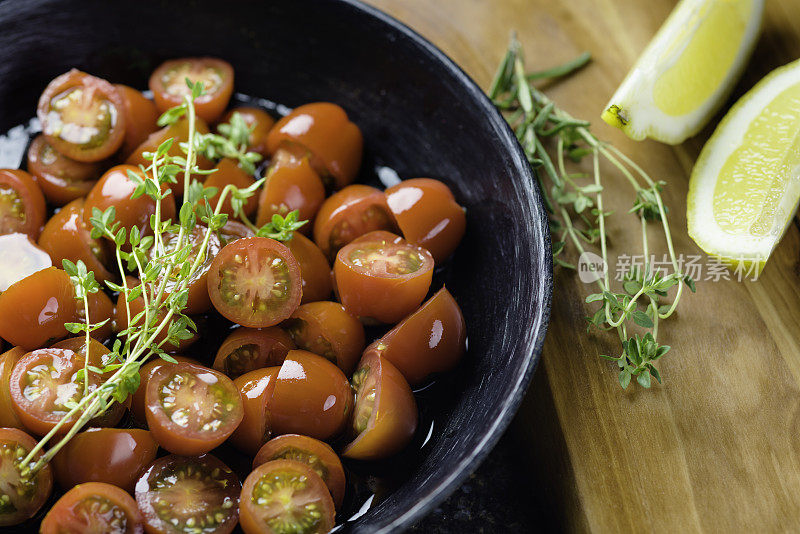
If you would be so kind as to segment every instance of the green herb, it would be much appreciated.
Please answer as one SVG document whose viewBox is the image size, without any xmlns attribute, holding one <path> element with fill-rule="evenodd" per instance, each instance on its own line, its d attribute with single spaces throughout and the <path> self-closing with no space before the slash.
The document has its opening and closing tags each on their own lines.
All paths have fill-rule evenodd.
<svg viewBox="0 0 800 534">
<path fill-rule="evenodd" d="M 586 64 L 590 58 L 587 52 L 565 65 L 539 72 L 527 73 L 520 44 L 512 35 L 511 43 L 497 71 L 488 94 L 508 120 L 536 174 L 546 207 L 550 215 L 554 262 L 566 268 L 575 268 L 562 257 L 569 243 L 581 255 L 589 246 L 598 247 L 606 269 L 596 283 L 600 291 L 586 297 L 586 303 L 597 303 L 599 307 L 588 319 L 590 325 L 602 329 L 616 329 L 623 348 L 618 356 L 601 356 L 616 362 L 620 368 L 619 383 L 625 389 L 633 377 L 645 388 L 650 386 L 652 377 L 661 382 L 660 374 L 653 363 L 671 348 L 657 343 L 659 321 L 673 315 L 685 285 L 694 292 L 694 280 L 681 272 L 674 250 L 667 214 L 661 194 L 665 182 L 655 181 L 636 164 L 616 148 L 597 139 L 590 131 L 590 123 L 570 116 L 531 83 L 535 80 L 565 76 Z M 612 164 L 625 178 L 633 190 L 633 206 L 629 212 L 640 219 L 644 268 L 626 273 L 622 292 L 613 291 L 609 280 L 606 222 L 611 213 L 604 210 L 601 157 Z M 672 272 L 661 274 L 649 264 L 648 222 L 659 222 L 666 241 Z M 591 158 L 593 172 L 589 175 L 569 171 L 567 166 L 581 162 L 586 156 Z M 646 331 L 643 337 L 630 334 L 629 329 L 633 324 Z M 677 288 L 671 304 L 661 304 L 673 286 Z"/>
<path fill-rule="evenodd" d="M 292 239 L 294 232 L 305 225 L 308 221 L 298 221 L 299 213 L 297 209 L 287 214 L 285 218 L 278 214 L 274 214 L 270 222 L 257 230 L 256 235 L 262 237 L 266 237 L 280 241 L 288 241 Z"/>
<path fill-rule="evenodd" d="M 255 174 L 255 165 L 263 158 L 259 153 L 248 151 L 249 139 L 252 129 L 246 122 L 240 113 L 234 111 L 229 123 L 222 123 L 218 127 L 219 134 L 210 133 L 203 135 L 198 135 L 198 151 L 207 158 L 213 160 L 224 158 L 231 158 L 236 160 L 241 168 L 250 174 Z"/>
</svg>

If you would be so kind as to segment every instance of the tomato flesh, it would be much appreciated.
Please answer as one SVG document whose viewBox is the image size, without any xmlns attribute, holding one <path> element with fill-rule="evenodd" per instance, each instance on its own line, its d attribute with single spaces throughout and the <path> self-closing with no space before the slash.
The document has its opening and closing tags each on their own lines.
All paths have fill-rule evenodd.
<svg viewBox="0 0 800 534">
<path fill-rule="evenodd" d="M 139 534 L 143 532 L 143 524 L 142 517 L 133 498 L 120 488 L 110 484 L 99 482 L 90 482 L 72 488 L 55 503 L 42 522 L 40 534 Z"/>
<path fill-rule="evenodd" d="M 233 83 L 234 71 L 230 64 L 220 59 L 204 57 L 206 58 L 185 58 L 166 61 L 154 71 L 149 80 L 149 87 L 153 92 L 155 103 L 159 110 L 163 112 L 170 108 L 182 103 L 185 96 L 190 94 L 190 90 L 186 83 L 187 78 L 194 83 L 201 82 L 204 88 L 204 94 L 194 101 L 197 115 L 207 122 L 212 123 L 218 120 L 227 106 L 233 91 Z"/>
<path fill-rule="evenodd" d="M 20 523 L 33 516 L 45 502 L 52 490 L 53 478 L 50 466 L 46 465 L 32 477 L 22 477 L 20 471 L 21 463 L 36 444 L 33 438 L 21 430 L 8 428 L 0 428 L 0 526 L 8 526 Z M 41 456 L 41 451 L 36 458 Z"/>
<path fill-rule="evenodd" d="M 241 327 L 233 331 L 220 346 L 213 364 L 213 368 L 224 373 L 231 378 L 235 378 L 256 369 L 273 366 L 280 366 L 283 362 L 288 351 L 296 348 L 290 336 L 279 327 L 271 327 L 260 329 Z"/>
</svg>

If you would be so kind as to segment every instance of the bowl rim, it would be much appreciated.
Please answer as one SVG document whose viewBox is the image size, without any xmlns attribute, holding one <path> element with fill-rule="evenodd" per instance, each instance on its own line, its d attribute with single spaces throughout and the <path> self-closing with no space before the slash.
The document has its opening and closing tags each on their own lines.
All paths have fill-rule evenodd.
<svg viewBox="0 0 800 534">
<path fill-rule="evenodd" d="M 530 299 L 537 299 L 532 327 L 532 340 L 523 353 L 516 356 L 524 359 L 524 369 L 510 389 L 501 407 L 500 413 L 487 430 L 485 435 L 469 455 L 458 463 L 447 477 L 443 478 L 404 513 L 373 531 L 379 533 L 403 530 L 420 519 L 452 494 L 489 454 L 511 422 L 519 407 L 539 362 L 550 317 L 553 286 L 553 267 L 549 226 L 535 170 L 531 167 L 513 131 L 488 97 L 472 78 L 448 56 L 432 43 L 405 24 L 377 8 L 358 0 L 338 0 L 343 3 L 376 19 L 412 41 L 459 82 L 480 107 L 488 121 L 487 125 L 496 134 L 501 145 L 510 148 L 514 169 L 521 174 L 520 179 L 527 180 L 529 187 L 523 189 L 529 203 L 534 210 L 532 221 L 535 233 L 542 237 L 537 260 L 545 267 L 536 274 L 544 275 L 539 294 L 533 293 Z M 358 530 L 358 526 L 353 524 L 354 530 Z"/>
</svg>

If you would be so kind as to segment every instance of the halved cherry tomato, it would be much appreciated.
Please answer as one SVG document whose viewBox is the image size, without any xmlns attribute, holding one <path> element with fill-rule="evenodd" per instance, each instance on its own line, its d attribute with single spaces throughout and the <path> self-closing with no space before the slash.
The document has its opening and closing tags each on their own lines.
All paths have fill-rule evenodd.
<svg viewBox="0 0 800 534">
<path fill-rule="evenodd" d="M 299 265 L 287 247 L 278 241 L 261 237 L 254 237 L 237 240 L 226 245 L 213 261 L 208 279 L 208 291 L 214 306 L 224 317 L 243 326 L 254 327 L 265 327 L 277 324 L 288 317 L 299 305 L 302 291 Z"/>
<path fill-rule="evenodd" d="M 111 363 L 115 363 L 113 353 L 100 342 L 95 339 L 90 339 L 89 348 L 89 359 L 90 365 L 101 368 Z M 76 353 L 79 361 L 83 362 L 86 357 L 86 344 L 84 335 L 74 337 L 70 337 L 52 345 L 50 348 L 69 350 Z M 103 379 L 109 378 L 113 373 L 113 370 L 102 375 Z"/>
<path fill-rule="evenodd" d="M 104 159 L 110 156 L 119 149 L 123 142 L 127 125 L 123 99 L 115 87 L 104 80 L 73 69 L 51 81 L 39 99 L 37 114 L 42 126 L 43 132 L 49 143 L 57 151 L 74 160 L 90 162 Z"/>
<path fill-rule="evenodd" d="M 351 241 L 353 243 L 374 242 L 372 241 L 384 242 L 388 244 L 403 244 L 408 242 L 405 239 L 392 232 L 381 230 L 377 230 L 365 234 Z"/>
<path fill-rule="evenodd" d="M 101 239 L 92 239 L 91 234 L 91 227 L 84 218 L 84 198 L 72 201 L 51 217 L 44 227 L 39 239 L 39 245 L 48 253 L 57 266 L 61 266 L 63 259 L 68 259 L 74 262 L 83 261 L 89 271 L 94 271 L 95 279 L 101 282 L 116 279 L 106 266 L 111 264 L 111 242 Z"/>
<path fill-rule="evenodd" d="M 328 444 L 310 437 L 296 434 L 286 434 L 272 439 L 262 446 L 256 455 L 252 465 L 254 469 L 267 462 L 281 459 L 292 460 L 308 464 L 324 481 L 330 492 L 337 510 L 341 505 L 344 498 L 346 487 L 346 479 L 342 464 L 338 456 Z"/>
<path fill-rule="evenodd" d="M 158 446 L 148 430 L 139 429 L 91 428 L 75 435 L 53 458 L 52 463 L 56 479 L 61 487 L 65 489 L 88 482 L 102 482 L 115 485 L 130 493 L 134 491 L 137 480 L 142 473 L 156 458 Z"/>
<path fill-rule="evenodd" d="M 313 220 L 325 199 L 325 191 L 324 186 L 319 176 L 312 168 L 307 157 L 298 158 L 286 150 L 279 150 L 275 155 L 266 174 L 267 178 L 264 187 L 261 192 L 258 203 L 257 226 L 262 226 L 270 221 L 275 213 L 284 216 L 293 210 L 298 210 L 298 220 L 308 220 L 311 222 L 300 228 L 302 232 L 307 233 L 311 231 Z"/>
<path fill-rule="evenodd" d="M 36 446 L 36 440 L 24 432 L 14 428 L 0 428 L 0 526 L 4 527 L 19 524 L 33 516 L 43 505 L 47 500 L 52 490 L 53 478 L 51 467 L 47 464 L 32 476 L 22 477 L 20 471 L 21 463 L 32 449 Z M 38 459 L 42 454 L 41 450 L 34 458 Z"/>
<path fill-rule="evenodd" d="M 375 351 L 393 364 L 401 372 L 411 385 L 418 385 L 432 374 L 447 371 L 454 367 L 466 351 L 466 328 L 463 316 L 457 303 L 445 287 L 437 292 L 415 312 L 404 319 L 390 331 L 369 346 L 366 352 Z"/>
<path fill-rule="evenodd" d="M 226 109 L 233 91 L 234 70 L 230 64 L 217 58 L 201 57 L 203 58 L 184 58 L 165 61 L 152 74 L 149 81 L 149 87 L 153 93 L 156 105 L 161 112 L 181 104 L 185 96 L 191 92 L 186 83 L 187 78 L 194 83 L 202 82 L 204 89 L 204 94 L 194 100 L 197 115 L 209 123 L 215 122 Z"/>
<path fill-rule="evenodd" d="M 25 234 L 17 233 L 12 234 L 0 235 L 0 250 L 2 254 L 0 258 L 0 292 L 7 290 L 11 285 L 36 272 L 52 266 L 50 254 L 38 246 Z"/>
<path fill-rule="evenodd" d="M 0 234 L 23 233 L 35 240 L 38 236 L 44 222 L 46 211 L 45 199 L 41 191 L 30 174 L 22 170 L 6 169 L 0 169 Z"/>
<path fill-rule="evenodd" d="M 343 429 L 350 415 L 352 406 L 352 394 L 346 377 L 338 367 L 325 358 L 304 350 L 292 350 L 288 354 L 278 375 L 276 386 L 269 406 L 272 417 L 273 430 L 274 434 L 294 433 L 306 435 L 324 440 L 334 437 Z"/>
<path fill-rule="evenodd" d="M 52 148 L 43 135 L 39 135 L 33 141 L 28 149 L 27 168 L 49 202 L 59 206 L 86 195 L 91 189 L 102 173 L 102 162 L 83 162 L 69 159 Z"/>
<path fill-rule="evenodd" d="M 41 523 L 40 534 L 82 534 L 86 533 L 123 534 L 143 534 L 143 519 L 136 502 L 128 493 L 114 485 L 101 482 L 89 482 L 74 487 L 68 491 L 54 504 Z"/>
<path fill-rule="evenodd" d="M 465 232 L 466 222 L 465 211 L 455 200 L 451 190 L 443 183 L 437 180 L 426 178 L 417 178 L 404 181 L 385 190 L 387 202 L 405 238 L 410 242 L 428 250 L 438 265 L 451 255 L 460 242 Z"/>
<path fill-rule="evenodd" d="M 320 102 L 300 106 L 278 121 L 272 129 L 267 139 L 267 148 L 272 155 L 280 148 L 290 148 L 310 155 L 312 164 L 320 175 L 329 179 L 335 189 L 340 189 L 353 182 L 361 164 L 363 148 L 363 139 L 360 129 L 348 119 L 346 112 L 338 105 L 325 102 Z"/>
<path fill-rule="evenodd" d="M 280 367 L 276 366 L 251 371 L 236 378 L 234 382 L 242 397 L 244 416 L 242 422 L 229 439 L 232 444 L 249 455 L 254 455 L 269 438 L 271 434 L 271 418 L 268 408 L 268 404 L 271 399 Z"/>
<path fill-rule="evenodd" d="M 321 250 L 331 258 L 335 257 L 338 250 L 363 234 L 378 230 L 395 231 L 396 224 L 388 208 L 383 192 L 375 188 L 361 184 L 355 184 L 345 188 L 329 197 L 323 204 L 318 213 L 314 225 L 314 240 Z"/>
<path fill-rule="evenodd" d="M 162 447 L 176 454 L 197 455 L 205 453 L 218 446 L 229 437 L 243 420 L 243 404 L 238 389 L 228 377 L 216 371 L 196 364 L 179 363 L 171 366 L 162 366 L 154 372 L 148 383 L 145 398 L 147 423 L 155 439 Z"/>
<path fill-rule="evenodd" d="M 401 373 L 389 361 L 375 353 L 365 354 L 351 380 L 356 397 L 352 425 L 354 440 L 346 446 L 342 453 L 346 457 L 357 459 L 378 459 L 388 457 L 402 450 L 412 439 L 418 425 L 418 412 L 416 402 L 410 387 Z"/>
<path fill-rule="evenodd" d="M 120 84 L 113 85 L 122 97 L 123 103 L 123 110 L 126 120 L 126 127 L 121 152 L 121 157 L 126 158 L 154 132 L 158 129 L 157 121 L 159 117 L 159 113 L 154 103 L 143 95 L 140 91 L 128 86 Z"/>
<path fill-rule="evenodd" d="M 253 107 L 238 107 L 228 111 L 220 122 L 229 124 L 234 113 L 238 113 L 251 130 L 248 143 L 249 150 L 256 152 L 265 157 L 270 156 L 267 147 L 267 137 L 275 122 L 272 116 L 262 109 Z"/>
<path fill-rule="evenodd" d="M 281 366 L 289 350 L 296 348 L 290 336 L 279 327 L 269 327 L 260 329 L 243 327 L 238 327 L 227 337 L 218 350 L 212 368 L 224 373 L 232 379 L 249 372 L 261 368 L 275 366 Z"/>
<path fill-rule="evenodd" d="M 395 323 L 414 311 L 423 300 L 431 284 L 434 261 L 428 251 L 410 244 L 377 240 L 352 243 L 339 251 L 334 267 L 334 273 L 341 302 L 351 314 L 385 323 Z"/>
<path fill-rule="evenodd" d="M 321 301 L 301 305 L 283 325 L 294 341 L 298 348 L 320 355 L 334 363 L 347 375 L 351 374 L 357 364 L 365 343 L 365 337 L 363 325 L 356 318 L 349 314 L 340 303 Z"/>
<path fill-rule="evenodd" d="M 327 259 L 320 249 L 310 239 L 295 231 L 293 237 L 285 243 L 299 264 L 302 281 L 302 295 L 301 304 L 323 300 L 330 296 L 332 291 L 331 268 Z"/>
<path fill-rule="evenodd" d="M 147 385 L 155 372 L 162 366 L 170 366 L 175 364 L 162 359 L 158 357 L 156 357 L 139 368 L 140 381 L 139 386 L 136 391 L 131 397 L 130 410 L 138 422 L 144 424 L 146 423 L 146 406 L 145 402 Z M 180 363 L 198 363 L 197 360 L 179 355 L 174 355 L 173 358 Z"/>
<path fill-rule="evenodd" d="M 188 458 L 171 455 L 159 459 L 142 475 L 136 485 L 135 495 L 138 506 L 144 516 L 148 534 L 165 534 L 198 532 L 204 534 L 229 534 L 237 524 L 239 515 L 239 495 L 242 487 L 235 474 L 224 464 L 212 455 L 204 455 L 198 458 Z"/>
<path fill-rule="evenodd" d="M 65 322 L 72 322 L 76 316 L 76 301 L 74 297 L 74 289 L 67 273 L 54 267 L 50 267 L 36 272 L 12 285 L 0 295 L 0 336 L 14 345 L 30 350 L 36 349 L 52 342 L 66 337 L 68 333 L 64 326 Z"/>
<path fill-rule="evenodd" d="M 273 460 L 259 466 L 250 473 L 242 486 L 240 509 L 240 522 L 245 534 L 277 534 L 285 532 L 294 532 L 306 534 L 325 534 L 334 527 L 335 506 L 323 479 L 307 464 L 290 460 Z"/>
<path fill-rule="evenodd" d="M 217 194 L 208 200 L 212 210 L 216 208 L 223 189 L 227 185 L 232 185 L 240 189 L 245 189 L 253 185 L 255 181 L 252 176 L 248 172 L 241 168 L 236 160 L 229 158 L 222 158 L 216 166 L 217 171 L 207 176 L 204 185 L 207 187 L 214 187 L 218 189 Z M 244 202 L 243 211 L 248 217 L 252 217 L 258 206 L 255 196 L 252 196 Z M 232 195 L 228 194 L 220 211 L 233 217 L 234 211 L 230 200 Z"/>
<path fill-rule="evenodd" d="M 250 228 L 238 221 L 228 220 L 224 226 L 219 231 L 219 236 L 222 246 L 226 245 L 238 239 L 249 237 L 254 237 L 255 233 Z"/>
<path fill-rule="evenodd" d="M 26 350 L 19 347 L 14 347 L 0 355 L 0 428 L 14 428 L 23 429 L 24 426 L 14 410 L 10 392 L 10 378 L 14 365 L 26 354 Z"/>
</svg>

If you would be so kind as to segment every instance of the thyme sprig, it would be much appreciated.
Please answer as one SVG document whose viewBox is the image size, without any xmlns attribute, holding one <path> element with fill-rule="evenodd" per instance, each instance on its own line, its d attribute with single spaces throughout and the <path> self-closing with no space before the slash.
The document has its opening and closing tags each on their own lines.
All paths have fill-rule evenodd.
<svg viewBox="0 0 800 534">
<path fill-rule="evenodd" d="M 209 159 L 214 160 L 222 158 L 231 158 L 237 160 L 241 168 L 250 174 L 255 173 L 255 166 L 262 158 L 260 153 L 248 151 L 249 140 L 253 127 L 249 126 L 242 115 L 238 111 L 231 115 L 230 122 L 220 124 L 217 128 L 218 134 L 210 133 L 198 136 L 199 152 Z"/>
<path fill-rule="evenodd" d="M 596 281 L 599 291 L 586 297 L 586 303 L 598 303 L 598 308 L 587 318 L 590 327 L 617 330 L 622 347 L 618 356 L 600 355 L 619 364 L 619 384 L 626 389 L 633 376 L 642 387 L 651 387 L 651 376 L 661 383 L 661 376 L 653 363 L 669 351 L 671 347 L 657 343 L 659 322 L 673 315 L 682 295 L 684 285 L 694 292 L 694 281 L 682 271 L 675 253 L 667 213 L 661 194 L 664 182 L 654 180 L 639 166 L 615 147 L 600 140 L 591 133 L 589 122 L 575 118 L 559 107 L 534 85 L 534 81 L 568 75 L 585 65 L 591 59 L 587 52 L 567 64 L 539 72 L 527 73 L 520 44 L 514 35 L 487 94 L 506 118 L 523 148 L 529 162 L 535 169 L 545 205 L 550 215 L 554 262 L 562 267 L 574 269 L 562 256 L 570 243 L 580 256 L 590 247 L 598 248 L 605 268 Z M 622 174 L 634 192 L 633 208 L 629 211 L 640 220 L 644 266 L 626 273 L 621 291 L 613 291 L 609 275 L 607 218 L 612 214 L 604 209 L 604 187 L 600 164 L 602 157 Z M 650 264 L 648 222 L 659 222 L 666 241 L 671 271 L 665 274 Z M 591 157 L 591 174 L 568 170 L 569 165 L 578 163 Z M 634 324 L 645 331 L 642 337 L 628 331 Z M 670 304 L 662 303 L 673 287 L 677 288 Z"/>
</svg>

